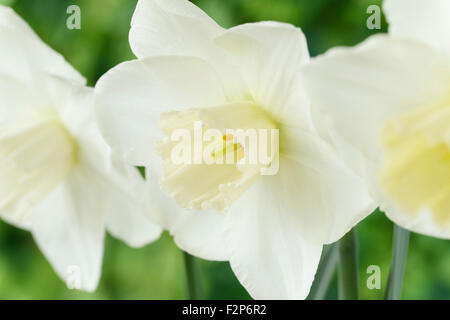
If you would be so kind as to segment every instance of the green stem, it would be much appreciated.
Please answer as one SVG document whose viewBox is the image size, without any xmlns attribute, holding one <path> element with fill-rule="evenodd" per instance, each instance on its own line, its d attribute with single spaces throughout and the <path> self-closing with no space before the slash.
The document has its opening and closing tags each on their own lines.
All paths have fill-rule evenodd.
<svg viewBox="0 0 450 320">
<path fill-rule="evenodd" d="M 316 275 L 309 294 L 307 299 L 312 300 L 323 300 L 326 294 L 336 268 L 337 263 L 338 259 L 338 247 L 336 243 L 324 247 L 321 259 L 317 270 Z"/>
<path fill-rule="evenodd" d="M 202 291 L 200 275 L 198 263 L 197 259 L 191 255 L 186 252 L 183 252 L 183 256 L 185 272 L 186 280 L 185 288 L 186 288 L 185 294 L 187 299 L 192 300 L 197 300 L 202 298 Z"/>
<path fill-rule="evenodd" d="M 339 258 L 338 261 L 339 265 L 338 270 L 338 292 L 340 300 L 358 300 L 358 286 L 359 282 L 358 275 L 358 241 L 356 231 L 357 230 L 353 229 L 345 235 L 338 243 Z"/>
<path fill-rule="evenodd" d="M 399 300 L 401 297 L 401 293 L 404 273 L 408 249 L 409 244 L 410 232 L 394 224 L 393 244 L 392 253 L 391 269 L 390 270 L 387 287 L 385 295 L 385 299 L 390 300 Z"/>
</svg>

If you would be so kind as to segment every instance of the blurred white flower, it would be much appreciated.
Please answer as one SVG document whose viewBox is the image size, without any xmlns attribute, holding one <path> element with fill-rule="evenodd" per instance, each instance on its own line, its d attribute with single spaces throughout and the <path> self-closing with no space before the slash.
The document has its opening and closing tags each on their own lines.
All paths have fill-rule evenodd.
<svg viewBox="0 0 450 320">
<path fill-rule="evenodd" d="M 391 219 L 403 227 L 419 233 L 450 239 L 450 0 L 386 0 L 383 5 L 389 24 L 389 35 L 376 35 L 354 48 L 333 49 L 304 68 L 306 86 L 315 107 L 330 116 L 332 129 L 329 133 L 353 163 L 353 167 L 364 176 L 372 196 Z"/>
<path fill-rule="evenodd" d="M 208 259 L 229 261 L 239 280 L 254 298 L 273 299 L 300 299 L 306 297 L 315 274 L 323 243 L 335 242 L 374 208 L 360 180 L 349 170 L 329 143 L 320 137 L 311 118 L 310 107 L 297 71 L 310 60 L 305 38 L 301 30 L 289 24 L 270 22 L 244 24 L 227 30 L 222 28 L 197 7 L 185 0 L 140 0 L 133 17 L 130 38 L 131 46 L 138 60 L 122 63 L 105 74 L 96 85 L 96 103 L 99 125 L 104 136 L 114 151 L 123 155 L 129 164 L 147 166 L 151 213 L 174 235 L 176 243 L 189 253 Z M 247 150 L 224 133 L 224 129 L 279 129 L 279 172 L 275 175 L 259 175 L 254 167 L 235 164 L 187 164 L 175 165 L 169 156 L 173 147 L 167 139 L 176 128 L 191 130 L 198 119 L 209 128 L 221 130 L 225 141 L 233 141 L 238 161 L 247 154 Z"/>
<path fill-rule="evenodd" d="M 136 169 L 113 160 L 110 149 L 101 136 L 95 122 L 93 99 L 93 89 L 84 86 L 85 80 L 60 56 L 42 42 L 25 22 L 9 8 L 0 5 L 0 216 L 6 221 L 31 232 L 37 244 L 61 277 L 65 278 L 70 267 L 75 265 L 80 271 L 80 288 L 91 291 L 96 288 L 100 275 L 105 229 L 132 246 L 140 246 L 159 237 L 161 229 L 150 223 L 144 215 L 145 208 L 142 196 L 145 184 Z"/>
</svg>

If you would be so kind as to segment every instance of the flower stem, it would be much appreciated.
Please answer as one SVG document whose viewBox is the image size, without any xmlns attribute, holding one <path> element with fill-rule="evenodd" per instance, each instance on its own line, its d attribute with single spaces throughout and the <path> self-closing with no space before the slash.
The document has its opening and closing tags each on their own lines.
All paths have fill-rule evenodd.
<svg viewBox="0 0 450 320">
<path fill-rule="evenodd" d="M 193 300 L 197 300 L 202 298 L 202 291 L 200 275 L 198 263 L 197 259 L 188 253 L 183 251 L 183 256 L 186 281 L 185 287 L 185 291 L 186 299 Z"/>
<path fill-rule="evenodd" d="M 307 299 L 312 300 L 322 300 L 324 299 L 331 281 L 337 265 L 338 257 L 338 248 L 336 243 L 324 247 L 322 255 L 314 281 Z"/>
<path fill-rule="evenodd" d="M 393 244 L 392 253 L 391 269 L 390 270 L 387 287 L 385 295 L 385 299 L 390 300 L 399 300 L 401 297 L 401 293 L 403 281 L 403 278 L 405 267 L 408 249 L 409 244 L 410 232 L 394 224 Z"/>
<path fill-rule="evenodd" d="M 352 228 L 338 243 L 339 258 L 338 261 L 339 265 L 338 270 L 338 294 L 340 300 L 358 300 L 358 286 L 359 282 L 358 275 L 358 242 L 356 230 Z"/>
</svg>

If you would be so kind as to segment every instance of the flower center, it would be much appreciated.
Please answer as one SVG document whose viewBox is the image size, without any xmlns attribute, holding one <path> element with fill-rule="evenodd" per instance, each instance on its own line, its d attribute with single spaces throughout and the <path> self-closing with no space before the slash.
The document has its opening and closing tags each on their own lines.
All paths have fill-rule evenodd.
<svg viewBox="0 0 450 320">
<path fill-rule="evenodd" d="M 227 159 L 233 159 L 229 162 L 238 164 L 237 163 L 244 158 L 245 154 L 244 147 L 239 143 L 234 141 L 234 138 L 232 134 L 225 134 L 221 136 L 223 141 L 222 143 L 216 143 L 216 147 L 211 154 L 211 156 L 214 160 L 214 162 L 218 163 L 227 161 Z"/>
<path fill-rule="evenodd" d="M 415 215 L 424 209 L 430 210 L 434 219 L 438 224 L 446 226 L 450 225 L 450 104 L 442 104 L 418 109 L 390 120 L 382 131 L 381 140 L 385 152 L 384 165 L 378 177 L 382 188 L 407 214 Z"/>
<path fill-rule="evenodd" d="M 77 144 L 70 134 L 55 115 L 41 115 L 37 117 L 26 117 L 13 124 L 0 127 L 0 207 L 11 220 L 23 219 L 29 211 L 32 208 L 55 188 L 71 170 L 77 162 Z"/>
<path fill-rule="evenodd" d="M 263 170 L 269 168 L 275 160 L 278 154 L 278 132 L 275 124 L 265 112 L 252 103 L 242 102 L 212 107 L 165 113 L 160 116 L 159 126 L 168 137 L 158 143 L 157 148 L 163 160 L 163 176 L 160 182 L 163 189 L 184 208 L 202 210 L 212 207 L 223 212 L 252 185 Z"/>
</svg>

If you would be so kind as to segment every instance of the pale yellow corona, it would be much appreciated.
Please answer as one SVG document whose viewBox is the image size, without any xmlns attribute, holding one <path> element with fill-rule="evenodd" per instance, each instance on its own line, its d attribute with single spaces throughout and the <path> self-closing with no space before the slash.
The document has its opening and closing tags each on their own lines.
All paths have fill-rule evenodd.
<svg viewBox="0 0 450 320">
<path fill-rule="evenodd" d="M 406 213 L 415 216 L 423 210 L 428 210 L 432 212 L 432 216 L 436 223 L 443 226 L 450 226 L 450 103 L 445 103 L 424 107 L 399 116 L 392 119 L 385 126 L 381 134 L 381 141 L 384 151 L 383 166 L 379 175 L 379 182 L 384 192 Z"/>
<path fill-rule="evenodd" d="M 164 175 L 160 182 L 163 189 L 182 206 L 189 209 L 203 210 L 212 207 L 220 211 L 225 210 L 255 182 L 260 173 L 260 168 L 268 164 L 244 164 L 249 154 L 245 144 L 236 140 L 236 136 L 226 133 L 227 129 L 237 129 L 241 130 L 252 129 L 273 129 L 277 126 L 262 109 L 249 102 L 243 102 L 208 108 L 194 109 L 181 112 L 170 112 L 161 115 L 159 123 L 161 129 L 169 137 L 173 137 L 174 132 L 181 129 L 190 134 L 188 144 L 193 147 L 185 161 L 174 162 L 173 155 L 177 148 L 178 142 L 168 139 L 160 142 L 158 146 L 159 152 L 163 159 L 163 169 Z M 219 139 L 211 139 L 207 141 L 201 141 L 201 149 L 196 149 L 199 145 L 194 140 L 196 122 L 202 124 L 202 129 L 212 129 L 217 130 Z M 209 162 L 204 159 L 209 158 Z"/>
</svg>

